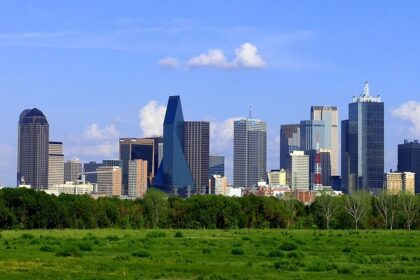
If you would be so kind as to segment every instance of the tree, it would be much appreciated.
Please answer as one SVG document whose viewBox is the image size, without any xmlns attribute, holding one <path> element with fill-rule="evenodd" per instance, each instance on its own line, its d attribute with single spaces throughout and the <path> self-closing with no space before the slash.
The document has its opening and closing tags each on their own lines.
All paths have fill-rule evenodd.
<svg viewBox="0 0 420 280">
<path fill-rule="evenodd" d="M 286 220 L 286 224 L 287 228 L 289 228 L 295 219 L 297 214 L 297 210 L 296 203 L 297 200 L 289 198 L 286 198 L 281 200 L 281 204 L 284 210 L 283 212 Z"/>
<path fill-rule="evenodd" d="M 407 193 L 400 193 L 399 198 L 399 205 L 403 216 L 404 216 L 406 225 L 408 230 L 411 230 L 411 228 L 414 223 L 416 217 L 417 211 L 417 207 L 415 197 L 414 195 Z"/>
<path fill-rule="evenodd" d="M 354 193 L 346 196 L 345 199 L 345 208 L 347 213 L 353 218 L 355 226 L 356 231 L 357 230 L 359 225 L 360 220 L 367 214 L 369 207 L 369 194 L 368 194 L 364 192 L 356 192 Z"/>
<path fill-rule="evenodd" d="M 392 231 L 396 212 L 396 196 L 394 195 L 388 194 L 387 191 L 383 191 L 379 193 L 379 194 L 375 199 L 375 206 L 384 223 L 385 228 L 387 229 L 389 224 L 390 230 L 391 228 Z"/>
<path fill-rule="evenodd" d="M 335 214 L 338 207 L 337 200 L 333 197 L 324 193 L 320 196 L 316 198 L 316 202 L 319 208 L 319 212 L 321 216 L 325 219 L 326 226 L 326 230 L 330 228 L 330 223 Z"/>
<path fill-rule="evenodd" d="M 145 210 L 146 218 L 148 219 L 149 225 L 153 228 L 158 228 L 167 215 L 168 203 L 168 199 L 167 195 L 163 192 L 154 188 L 150 188 L 147 192 L 144 197 Z"/>
</svg>

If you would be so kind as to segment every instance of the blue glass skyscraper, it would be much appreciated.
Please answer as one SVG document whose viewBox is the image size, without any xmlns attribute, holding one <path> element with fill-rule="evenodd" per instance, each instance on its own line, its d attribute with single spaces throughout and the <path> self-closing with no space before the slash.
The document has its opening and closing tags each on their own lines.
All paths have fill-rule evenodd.
<svg viewBox="0 0 420 280">
<path fill-rule="evenodd" d="M 156 177 L 155 186 L 171 195 L 176 195 L 185 197 L 194 191 L 194 181 L 188 166 L 184 153 L 184 121 L 180 97 L 178 96 L 170 96 L 169 99 L 163 126 L 163 136 L 164 140 L 163 147 L 163 158 Z"/>
<path fill-rule="evenodd" d="M 384 161 L 384 104 L 379 97 L 373 97 L 369 95 L 369 88 L 366 82 L 363 95 L 353 98 L 353 102 L 349 104 L 349 117 L 348 122 L 343 122 L 343 136 L 347 138 L 345 142 L 346 146 L 342 146 L 345 163 L 342 167 L 342 175 L 344 180 L 343 187 L 349 192 L 360 190 L 365 190 L 371 192 L 376 193 L 383 188 Z"/>
</svg>

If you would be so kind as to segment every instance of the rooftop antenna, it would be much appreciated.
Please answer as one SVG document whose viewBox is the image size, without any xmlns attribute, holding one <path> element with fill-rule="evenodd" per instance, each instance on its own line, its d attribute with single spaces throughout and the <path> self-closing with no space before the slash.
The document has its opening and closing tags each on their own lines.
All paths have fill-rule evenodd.
<svg viewBox="0 0 420 280">
<path fill-rule="evenodd" d="M 249 119 L 252 119 L 252 104 L 250 104 L 249 109 Z"/>
<path fill-rule="evenodd" d="M 366 81 L 364 87 L 364 96 L 367 97 L 369 96 L 369 88 L 368 81 Z"/>
</svg>

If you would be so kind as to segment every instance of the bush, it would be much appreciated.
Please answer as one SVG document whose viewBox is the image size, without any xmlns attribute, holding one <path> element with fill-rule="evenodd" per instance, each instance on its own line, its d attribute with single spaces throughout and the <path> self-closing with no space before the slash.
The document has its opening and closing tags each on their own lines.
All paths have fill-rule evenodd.
<svg viewBox="0 0 420 280">
<path fill-rule="evenodd" d="M 347 253 L 351 253 L 352 252 L 352 248 L 350 247 L 345 247 L 342 251 L 342 252 Z"/>
<path fill-rule="evenodd" d="M 207 248 L 203 248 L 202 251 L 203 254 L 211 254 L 211 250 Z"/>
<path fill-rule="evenodd" d="M 134 252 L 133 251 L 132 256 L 140 258 L 145 258 L 150 257 L 150 253 L 148 251 L 140 250 L 142 251 Z"/>
<path fill-rule="evenodd" d="M 277 250 L 275 251 L 273 251 L 269 252 L 268 257 L 273 258 L 280 258 L 285 256 L 283 255 L 285 255 L 283 251 Z"/>
<path fill-rule="evenodd" d="M 72 248 L 67 248 L 60 251 L 56 253 L 56 256 L 61 257 L 81 257 L 80 251 L 79 248 L 75 247 L 70 247 Z"/>
<path fill-rule="evenodd" d="M 42 246 L 40 249 L 41 252 L 53 252 L 54 251 L 52 247 L 48 246 Z"/>
<path fill-rule="evenodd" d="M 177 238 L 183 238 L 184 237 L 182 232 L 179 231 L 175 233 L 174 237 Z"/>
<path fill-rule="evenodd" d="M 274 264 L 274 268 L 277 270 L 293 271 L 297 271 L 298 269 L 298 267 L 296 265 L 292 264 L 287 261 L 276 261 Z"/>
<path fill-rule="evenodd" d="M 166 237 L 166 233 L 161 231 L 150 231 L 152 232 L 148 232 L 146 235 L 146 237 L 151 238 L 157 238 Z"/>
<path fill-rule="evenodd" d="M 234 255 L 243 255 L 244 253 L 245 252 L 241 249 L 239 248 L 235 248 L 233 249 L 232 249 L 231 253 Z"/>
<path fill-rule="evenodd" d="M 105 238 L 109 241 L 113 241 L 113 242 L 121 240 L 120 239 L 118 236 L 114 235 L 110 235 Z"/>
<path fill-rule="evenodd" d="M 79 249 L 82 251 L 91 251 L 93 250 L 91 245 L 88 243 L 82 243 L 79 245 Z"/>
<path fill-rule="evenodd" d="M 131 257 L 128 255 L 121 255 L 123 256 L 118 256 L 113 258 L 113 260 L 118 261 L 126 261 L 130 260 Z"/>
<path fill-rule="evenodd" d="M 35 236 L 29 233 L 25 233 L 21 235 L 21 239 L 33 239 L 34 237 Z"/>
<path fill-rule="evenodd" d="M 301 259 L 303 258 L 303 254 L 301 252 L 295 251 L 290 251 L 292 252 L 288 252 L 287 257 L 288 258 Z"/>
<path fill-rule="evenodd" d="M 286 242 L 279 246 L 280 249 L 284 251 L 292 251 L 297 249 L 297 245 L 295 243 L 291 242 Z"/>
</svg>

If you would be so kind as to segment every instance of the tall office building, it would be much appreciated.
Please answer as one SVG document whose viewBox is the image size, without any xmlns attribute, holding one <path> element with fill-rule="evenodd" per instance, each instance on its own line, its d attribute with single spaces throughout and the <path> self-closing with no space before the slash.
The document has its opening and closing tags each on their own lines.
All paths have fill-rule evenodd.
<svg viewBox="0 0 420 280">
<path fill-rule="evenodd" d="M 121 194 L 122 169 L 117 166 L 102 166 L 97 168 L 97 195 L 114 196 L 120 196 Z"/>
<path fill-rule="evenodd" d="M 295 150 L 300 150 L 300 124 L 288 124 L 286 125 L 281 125 L 280 132 L 280 169 L 290 170 L 290 154 Z"/>
<path fill-rule="evenodd" d="M 156 174 L 159 167 L 162 156 L 163 148 L 162 149 L 163 141 L 163 137 L 155 137 L 151 138 L 121 138 L 119 142 L 119 147 L 120 159 L 123 163 L 123 179 L 122 183 L 125 194 L 128 192 L 128 181 L 129 171 L 128 173 L 129 165 L 129 161 L 141 159 L 142 160 L 147 161 L 148 167 L 148 185 L 151 186 Z"/>
<path fill-rule="evenodd" d="M 147 191 L 148 181 L 148 162 L 140 159 L 138 160 L 130 160 L 128 164 L 129 168 L 128 181 L 128 196 L 132 198 L 136 198 L 143 197 Z"/>
<path fill-rule="evenodd" d="M 20 115 L 19 121 L 18 144 L 18 149 L 17 184 L 25 182 L 25 184 L 30 185 L 35 189 L 47 189 L 48 185 L 49 133 L 49 125 L 47 119 L 43 113 L 36 108 L 32 109 L 25 109 Z"/>
<path fill-rule="evenodd" d="M 203 121 L 186 121 L 184 124 L 184 143 L 183 145 L 185 158 L 194 181 L 195 193 L 198 194 L 208 194 L 209 186 L 209 159 L 210 137 L 210 123 Z"/>
<path fill-rule="evenodd" d="M 218 195 L 226 196 L 228 193 L 228 185 L 227 178 L 223 176 L 219 175 L 212 175 L 210 179 L 209 178 L 210 184 L 210 189 L 209 193 L 211 194 Z"/>
<path fill-rule="evenodd" d="M 338 159 L 338 143 L 339 139 L 338 134 L 338 130 L 339 114 L 337 106 L 312 106 L 311 111 L 311 120 L 317 120 L 324 121 L 325 129 L 326 133 L 325 136 L 330 138 L 325 141 L 328 141 L 330 145 L 329 149 L 331 150 L 331 157 L 330 155 L 331 163 L 331 168 L 330 170 L 331 176 L 339 176 Z"/>
<path fill-rule="evenodd" d="M 349 120 L 343 120 L 341 123 L 341 191 L 345 193 L 350 193 L 354 191 L 355 181 L 355 174 L 350 175 L 350 163 L 349 140 Z"/>
<path fill-rule="evenodd" d="M 75 182 L 78 180 L 82 173 L 83 169 L 83 165 L 81 161 L 77 158 L 73 158 L 64 163 L 64 180 L 67 182 Z"/>
<path fill-rule="evenodd" d="M 184 154 L 184 120 L 182 110 L 181 101 L 179 96 L 170 96 L 168 102 L 167 109 L 163 126 L 164 141 L 163 146 L 163 158 L 154 183 L 155 186 L 168 193 L 173 195 L 188 196 L 194 191 L 194 181 Z"/>
<path fill-rule="evenodd" d="M 95 184 L 97 183 L 97 172 L 96 174 L 97 168 L 102 166 L 102 163 L 98 163 L 95 161 L 91 161 L 88 163 L 84 163 L 83 166 L 84 171 L 85 175 L 85 180 L 90 183 Z"/>
<path fill-rule="evenodd" d="M 234 122 L 234 185 L 237 187 L 250 187 L 257 186 L 258 182 L 267 180 L 267 125 L 264 121 L 248 118 L 250 119 L 242 119 Z"/>
<path fill-rule="evenodd" d="M 420 144 L 418 140 L 414 140 L 413 142 L 406 141 L 405 139 L 404 144 L 398 144 L 398 172 L 411 172 L 415 173 L 415 192 L 416 194 L 420 193 Z"/>
<path fill-rule="evenodd" d="M 48 170 L 48 186 L 49 190 L 52 186 L 52 185 L 59 184 L 63 184 L 64 182 L 64 163 L 63 146 L 62 142 L 49 142 L 49 147 Z"/>
<path fill-rule="evenodd" d="M 102 166 L 119 167 L 122 169 L 123 167 L 123 161 L 118 159 L 107 159 L 102 161 Z"/>
<path fill-rule="evenodd" d="M 216 156 L 214 155 L 209 157 L 209 175 L 210 179 L 213 175 L 219 175 L 223 177 L 225 176 L 225 157 L 223 156 Z"/>
<path fill-rule="evenodd" d="M 342 153 L 345 157 L 348 151 L 348 159 L 347 157 L 348 166 L 342 166 L 342 173 L 349 172 L 342 178 L 347 178 L 347 182 L 342 183 L 346 185 L 346 191 L 350 192 L 358 190 L 364 190 L 376 193 L 383 189 L 384 159 L 384 104 L 379 96 L 375 97 L 370 96 L 367 82 L 364 88 L 364 94 L 358 97 L 353 97 L 353 102 L 349 104 L 349 117 L 348 122 L 344 122 L 343 132 L 347 142 L 347 146 L 343 147 Z"/>
<path fill-rule="evenodd" d="M 291 166 L 290 179 L 290 186 L 292 190 L 307 191 L 310 189 L 309 172 L 309 155 L 305 155 L 304 151 L 293 151 L 290 155 Z"/>
</svg>

